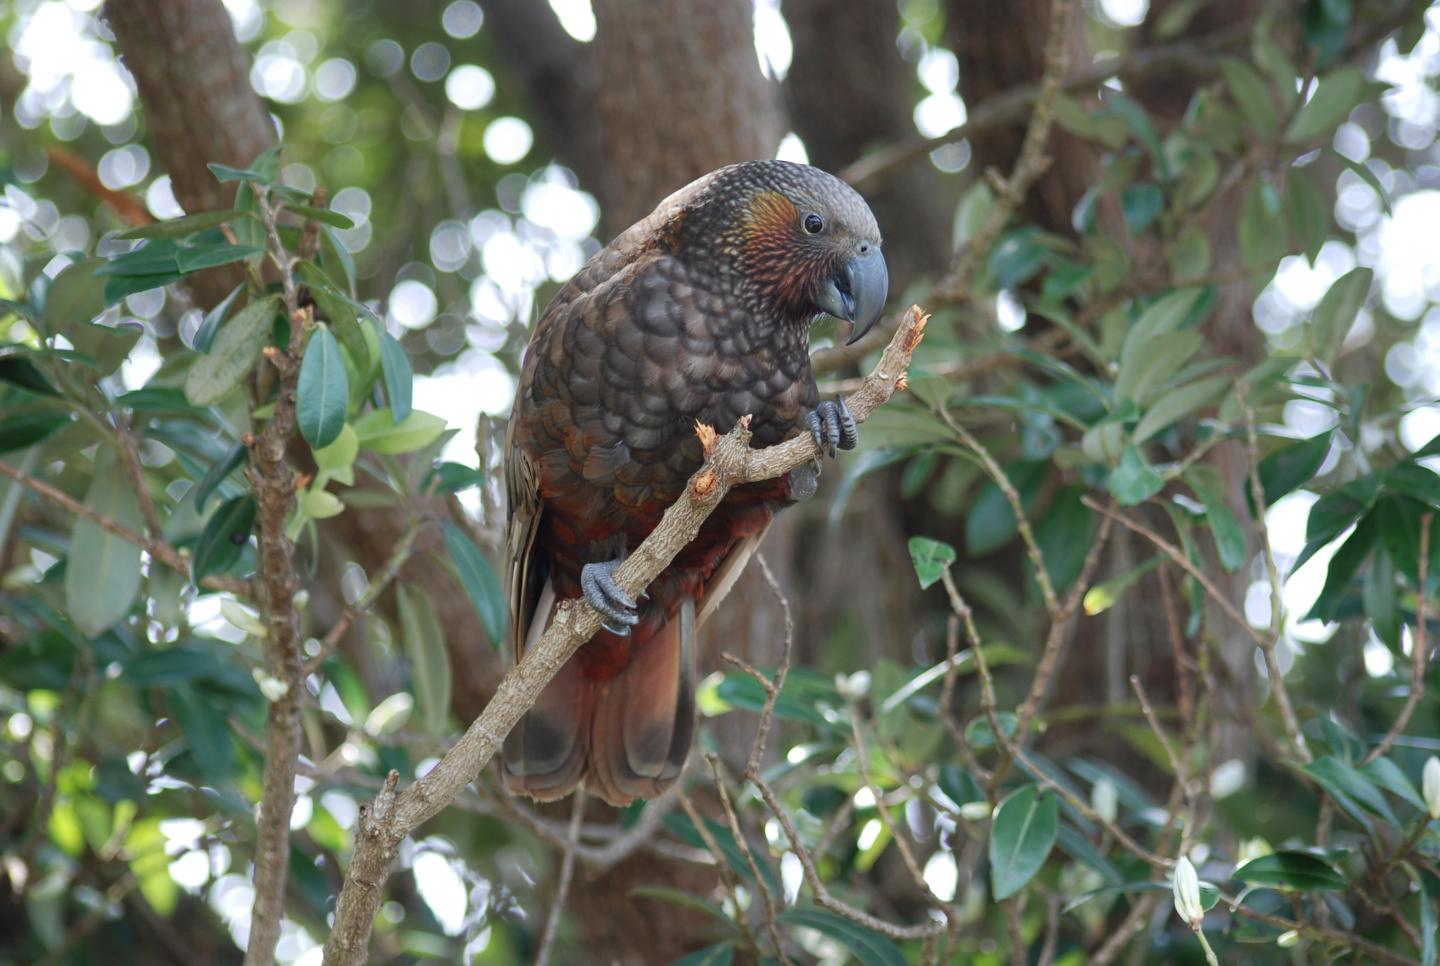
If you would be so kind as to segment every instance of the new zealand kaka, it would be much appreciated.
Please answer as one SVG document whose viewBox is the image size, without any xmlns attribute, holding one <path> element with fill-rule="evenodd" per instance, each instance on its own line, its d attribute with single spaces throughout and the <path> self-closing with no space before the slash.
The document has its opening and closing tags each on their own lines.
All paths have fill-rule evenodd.
<svg viewBox="0 0 1440 966">
<path fill-rule="evenodd" d="M 887 298 L 888 278 L 877 223 L 863 199 L 845 183 L 813 167 L 779 161 L 754 161 L 718 169 L 677 192 L 594 256 L 554 298 L 535 327 L 525 356 L 507 442 L 509 645 L 516 659 L 544 633 L 559 599 L 584 597 L 604 616 L 605 626 L 564 666 L 504 743 L 502 770 L 508 789 L 545 801 L 563 797 L 579 784 L 617 806 L 660 794 L 681 774 L 695 725 L 696 632 L 737 578 L 777 510 L 814 493 L 818 464 L 785 478 L 734 488 L 693 540 L 636 602 L 613 579 L 614 568 L 648 535 L 703 461 L 696 420 L 726 432 L 749 413 L 754 446 L 768 446 L 807 431 L 831 454 L 856 445 L 856 427 L 841 401 L 820 401 L 809 361 L 809 327 L 824 312 L 852 322 L 852 342 L 875 323 Z"/>
</svg>

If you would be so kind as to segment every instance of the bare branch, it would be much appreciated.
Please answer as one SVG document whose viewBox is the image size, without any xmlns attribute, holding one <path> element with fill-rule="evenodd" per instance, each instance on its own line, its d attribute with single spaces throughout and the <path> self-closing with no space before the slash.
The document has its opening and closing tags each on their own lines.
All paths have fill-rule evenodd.
<svg viewBox="0 0 1440 966">
<path fill-rule="evenodd" d="M 555 893 L 546 922 L 540 946 L 534 961 L 536 966 L 548 965 L 572 879 L 581 824 L 584 814 L 586 797 L 583 789 L 577 789 L 572 800 L 572 813 Z"/>
</svg>

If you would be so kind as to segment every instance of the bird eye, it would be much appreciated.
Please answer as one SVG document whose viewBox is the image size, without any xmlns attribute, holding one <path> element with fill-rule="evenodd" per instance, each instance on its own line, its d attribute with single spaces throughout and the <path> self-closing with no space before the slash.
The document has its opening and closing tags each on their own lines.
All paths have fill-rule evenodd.
<svg viewBox="0 0 1440 966">
<path fill-rule="evenodd" d="M 811 234 L 818 234 L 824 229 L 824 221 L 818 214 L 810 213 L 805 216 L 803 225 L 806 231 Z"/>
</svg>

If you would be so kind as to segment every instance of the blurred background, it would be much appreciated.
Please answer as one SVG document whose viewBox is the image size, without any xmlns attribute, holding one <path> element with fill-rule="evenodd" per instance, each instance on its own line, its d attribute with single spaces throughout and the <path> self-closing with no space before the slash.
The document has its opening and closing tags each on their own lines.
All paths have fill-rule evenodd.
<svg viewBox="0 0 1440 966">
<path fill-rule="evenodd" d="M 1086 435 L 1101 424 L 1036 356 L 1107 383 L 1125 326 L 1156 296 L 1181 283 L 1205 287 L 1204 358 L 1233 379 L 1275 356 L 1285 387 L 1253 393 L 1264 455 L 1293 441 L 1324 439 L 1316 461 L 1262 513 L 1281 579 L 1274 590 L 1250 509 L 1244 445 L 1208 447 L 1221 386 L 1138 444 L 1146 468 L 1195 459 L 1214 466 L 1214 493 L 1156 497 L 1140 516 L 1184 531 L 1185 546 L 1259 629 L 1280 603 L 1279 656 L 1315 735 L 1333 723 L 1362 738 L 1385 732 L 1409 686 L 1413 634 L 1375 625 L 1353 565 L 1319 609 L 1345 525 L 1295 563 L 1317 532 L 1309 510 L 1328 489 L 1417 453 L 1440 432 L 1440 154 L 1440 7 L 1397 0 L 1083 0 L 1064 37 L 1069 62 L 1047 169 L 977 260 L 974 290 L 955 298 L 951 268 L 997 202 L 987 171 L 1010 173 L 1044 66 L 1050 0 L 480 0 L 134 0 L 109 10 L 86 0 L 3 0 L 0 28 L 0 296 L 13 299 L 81 254 L 122 252 L 118 229 L 232 203 L 204 162 L 244 163 L 279 141 L 286 185 L 327 189 L 364 299 L 376 308 L 416 369 L 415 404 L 457 430 L 434 456 L 478 469 L 489 481 L 454 498 L 489 552 L 503 522 L 497 474 L 520 350 L 546 300 L 607 240 L 693 177 L 730 161 L 771 156 L 818 165 L 857 184 L 884 231 L 894 311 L 916 301 L 936 312 L 906 402 L 863 428 L 863 448 L 828 467 L 820 496 L 779 520 L 764 549 L 792 608 L 803 701 L 844 705 L 831 680 L 860 671 L 875 703 L 945 657 L 950 606 L 940 586 L 921 589 L 906 541 L 921 534 L 956 550 L 953 572 L 988 641 L 1006 646 L 995 672 L 1004 707 L 1024 698 L 1048 619 L 1009 502 L 937 415 L 951 412 L 1003 462 L 1061 590 L 1076 578 L 1100 524 L 1084 493 L 1102 493 L 1122 457 Z M 232 766 L 221 782 L 136 771 L 135 758 L 175 740 L 153 688 L 97 673 L 93 703 L 69 696 L 71 657 L 35 652 L 33 597 L 62 550 L 44 539 L 66 525 L 9 484 L 0 500 L 0 854 L 28 870 L 29 888 L 0 886 L 0 961 L 238 962 L 251 908 L 245 802 L 257 798 L 258 756 L 240 732 L 221 738 Z M 1107 589 L 1069 623 L 1041 746 L 1050 760 L 1081 761 L 1079 788 L 1105 780 L 1123 789 L 1128 819 L 1153 832 L 1165 823 L 1166 765 L 1146 733 L 1127 679 L 1137 674 L 1168 708 L 1183 701 L 1168 597 L 1182 598 L 1185 639 L 1209 656 L 1214 717 L 1203 755 L 1216 853 L 1317 822 L 1315 796 L 1288 788 L 1239 709 L 1264 702 L 1266 678 L 1254 644 L 1144 541 L 1124 533 L 1107 542 L 1092 578 Z M 525 962 L 532 956 L 553 884 L 557 809 L 522 821 L 486 787 L 407 846 L 376 939 L 391 961 Z M 295 817 L 294 899 L 278 952 L 283 962 L 314 962 L 368 775 L 423 770 L 445 744 L 378 720 L 409 700 L 409 671 L 385 631 L 393 603 L 344 639 L 337 668 L 314 684 L 313 740 L 353 770 L 328 782 L 307 779 Z M 714 893 L 717 880 L 692 826 L 667 827 L 663 843 L 578 878 L 561 935 L 559 961 L 670 962 L 716 938 L 711 916 L 632 889 Z M 817 837 L 831 821 L 824 872 L 879 915 L 907 917 L 926 906 L 827 727 L 793 709 L 771 748 L 773 762 L 814 766 L 786 795 Z M 983 872 L 918 790 L 952 754 L 935 709 L 935 686 L 911 718 L 882 725 L 892 749 L 882 777 L 908 815 L 932 897 L 983 900 Z M 719 649 L 773 667 L 781 605 L 753 568 L 710 629 L 702 743 L 739 771 L 754 735 L 754 695 L 717 669 Z M 225 290 L 203 279 L 129 296 L 103 321 L 143 330 L 105 383 L 115 397 L 159 378 Z M 381 568 L 408 522 L 379 501 L 353 500 L 307 558 L 310 618 L 323 630 L 349 599 L 342 588 Z M 455 724 L 482 709 L 505 665 L 445 567 L 426 552 L 406 565 L 405 580 L 426 589 L 445 636 Z M 1334 282 L 1360 266 L 1375 274 L 1329 349 L 1313 344 L 1315 311 Z M 851 387 L 883 340 L 835 353 L 835 326 L 822 321 L 812 337 L 823 390 Z M 185 592 L 182 635 L 213 642 L 241 640 L 218 595 Z M 1316 81 L 1348 69 L 1361 79 L 1315 131 L 1287 130 Z M 1092 907 L 1058 927 L 1060 953 L 1079 963 L 1124 909 Z M 1426 697 L 1395 753 L 1412 779 L 1436 742 L 1437 703 Z M 955 961 L 998 961 L 1003 922 L 979 910 Z M 757 811 L 752 833 L 772 846 L 787 895 L 800 883 L 775 822 Z M 1179 954 L 1157 920 L 1134 947 L 1135 962 Z M 967 673 L 953 697 L 961 724 L 979 715 L 976 680 Z M 805 955 L 844 962 L 845 944 L 806 931 Z M 65 457 L 12 446 L 4 459 L 33 468 Z M 1227 506 L 1234 529 L 1212 537 L 1205 528 L 1208 504 Z M 7 343 L 33 338 L 14 316 L 0 321 Z M 1030 908 L 1037 956 L 1047 920 L 1042 902 Z M 1057 865 L 1048 889 L 1060 897 L 1078 888 Z M 1235 410 L 1214 419 L 1244 436 Z"/>
</svg>

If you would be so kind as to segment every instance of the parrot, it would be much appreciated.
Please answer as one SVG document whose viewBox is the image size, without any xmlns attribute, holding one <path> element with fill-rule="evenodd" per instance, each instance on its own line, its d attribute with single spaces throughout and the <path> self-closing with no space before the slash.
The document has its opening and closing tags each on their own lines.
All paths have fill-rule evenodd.
<svg viewBox="0 0 1440 966">
<path fill-rule="evenodd" d="M 615 583 L 614 570 L 650 533 L 705 460 L 696 423 L 727 431 L 748 414 L 753 446 L 765 447 L 808 432 L 828 457 L 857 445 L 857 426 L 841 399 L 821 400 L 809 362 L 809 327 L 826 313 L 851 323 L 851 343 L 863 336 L 883 313 L 889 286 L 879 227 L 865 200 L 845 182 L 811 165 L 760 159 L 721 167 L 678 190 L 594 255 L 554 297 L 535 324 L 525 352 L 506 438 L 505 485 L 509 507 L 504 537 L 509 612 L 507 648 L 515 661 L 539 641 L 562 600 L 583 598 L 603 617 L 602 627 L 563 666 L 503 742 L 500 771 L 506 789 L 542 802 L 562 798 L 580 786 L 617 807 L 661 795 L 684 770 L 696 724 L 696 634 L 738 578 L 777 511 L 814 495 L 820 469 L 816 460 L 779 479 L 736 486 L 705 521 L 696 537 L 636 600 Z"/>
</svg>

